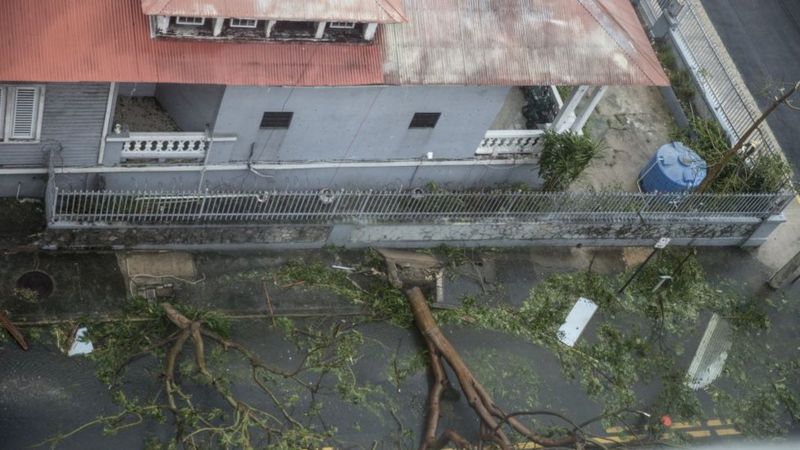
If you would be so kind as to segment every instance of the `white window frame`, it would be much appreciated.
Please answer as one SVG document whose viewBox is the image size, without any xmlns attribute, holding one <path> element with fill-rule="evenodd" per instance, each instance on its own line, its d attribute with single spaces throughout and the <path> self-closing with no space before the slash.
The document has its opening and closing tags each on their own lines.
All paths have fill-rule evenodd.
<svg viewBox="0 0 800 450">
<path fill-rule="evenodd" d="M 0 91 L 2 91 L 2 99 L 0 99 L 0 144 L 31 143 L 36 143 L 40 141 L 44 108 L 45 89 L 45 85 L 29 85 L 0 85 Z M 14 108 L 15 106 L 16 90 L 19 88 L 33 88 L 37 90 L 37 97 L 33 119 L 33 136 L 29 138 L 12 138 L 15 114 Z"/>
<path fill-rule="evenodd" d="M 328 27 L 332 29 L 353 29 L 356 27 L 357 23 L 355 22 L 329 22 Z"/>
<path fill-rule="evenodd" d="M 232 28 L 237 28 L 254 29 L 258 27 L 258 19 L 238 18 L 230 18 L 229 23 Z M 235 23 L 236 20 L 239 23 Z M 249 23 L 252 22 L 252 25 Z"/>
<path fill-rule="evenodd" d="M 205 25 L 206 18 L 202 17 L 182 16 L 175 16 L 175 22 L 177 25 L 194 26 L 201 26 Z"/>
</svg>

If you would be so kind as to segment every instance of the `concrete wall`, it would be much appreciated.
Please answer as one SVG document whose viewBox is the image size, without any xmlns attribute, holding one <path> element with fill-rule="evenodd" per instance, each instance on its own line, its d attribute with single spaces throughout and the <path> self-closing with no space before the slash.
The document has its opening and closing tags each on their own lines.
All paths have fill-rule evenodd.
<svg viewBox="0 0 800 450">
<path fill-rule="evenodd" d="M 376 160 L 421 158 L 428 152 L 433 152 L 435 158 L 449 159 L 470 158 L 501 108 L 510 88 L 504 87 L 461 87 L 457 86 L 321 88 L 284 88 L 234 87 L 226 88 L 214 132 L 238 134 L 238 143 L 233 155 L 233 161 L 293 161 Z M 266 111 L 292 111 L 294 115 L 290 128 L 286 130 L 259 129 L 262 116 Z M 414 112 L 442 112 L 441 118 L 434 129 L 408 129 Z"/>
<path fill-rule="evenodd" d="M 652 246 L 662 236 L 672 236 L 671 245 L 712 246 L 755 246 L 764 242 L 764 237 L 784 220 L 780 217 L 762 222 L 757 220 L 721 221 L 691 221 L 680 223 L 557 223 L 553 222 L 498 224 L 493 223 L 421 225 L 369 225 L 347 224 L 324 225 L 268 224 L 257 226 L 190 226 L 119 228 L 97 226 L 73 229 L 61 227 L 50 227 L 39 243 L 45 249 L 162 249 L 166 250 L 185 249 L 190 250 L 285 249 L 318 248 L 329 245 L 357 248 L 372 246 L 403 248 L 433 247 L 443 244 L 468 247 L 491 246 L 633 246 Z"/>
<path fill-rule="evenodd" d="M 151 190 L 185 190 L 208 189 L 213 191 L 230 190 L 299 190 L 328 188 L 333 189 L 396 189 L 412 187 L 423 187 L 433 181 L 443 188 L 451 189 L 501 186 L 522 183 L 535 186 L 542 185 L 538 175 L 538 166 L 530 164 L 501 165 L 432 165 L 397 167 L 347 167 L 276 169 L 258 169 L 258 175 L 248 170 L 199 171 L 185 172 L 129 172 L 119 173 L 58 175 L 57 182 L 59 187 L 68 189 Z"/>
<path fill-rule="evenodd" d="M 158 101 L 183 131 L 204 131 L 207 125 L 210 129 L 214 128 L 221 100 L 226 86 L 217 85 L 159 84 L 155 89 L 155 96 Z"/>
<path fill-rule="evenodd" d="M 40 198 L 44 196 L 47 180 L 47 174 L 5 175 L 0 175 L 0 197 L 14 197 L 18 194 L 20 198 L 27 197 Z"/>
<path fill-rule="evenodd" d="M 118 95 L 130 97 L 153 97 L 155 96 L 157 84 L 155 83 L 118 83 Z"/>
<path fill-rule="evenodd" d="M 12 167 L 24 166 L 43 167 L 47 165 L 46 156 L 47 150 L 57 148 L 60 143 L 61 149 L 57 163 L 61 166 L 75 166 L 94 165 L 97 160 L 105 116 L 110 84 L 94 83 L 46 83 L 40 142 L 28 143 L 0 143 L 0 166 Z M 5 191 L 1 191 L 6 195 L 10 195 Z"/>
</svg>

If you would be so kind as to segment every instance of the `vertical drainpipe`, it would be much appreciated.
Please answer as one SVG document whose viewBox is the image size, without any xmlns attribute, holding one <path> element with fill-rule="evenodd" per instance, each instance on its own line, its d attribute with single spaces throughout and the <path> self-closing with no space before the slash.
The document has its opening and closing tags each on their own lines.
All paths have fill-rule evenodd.
<svg viewBox="0 0 800 450">
<path fill-rule="evenodd" d="M 277 21 L 275 20 L 268 20 L 266 24 L 266 38 L 270 38 L 271 37 L 271 33 Z"/>
<path fill-rule="evenodd" d="M 116 82 L 112 82 L 109 88 L 109 92 L 107 100 L 106 110 L 104 123 L 102 131 L 97 164 L 102 166 L 104 157 L 107 136 L 111 121 L 113 120 L 113 114 L 118 86 Z"/>
<path fill-rule="evenodd" d="M 607 86 L 598 86 L 591 96 L 588 104 L 578 115 L 575 122 L 571 125 L 571 132 L 582 134 L 584 127 L 602 99 L 608 88 Z"/>
<path fill-rule="evenodd" d="M 368 23 L 365 28 L 364 31 L 364 40 L 369 41 L 373 40 L 375 36 L 377 30 L 378 24 L 376 23 Z"/>
<path fill-rule="evenodd" d="M 315 38 L 317 39 L 321 39 L 323 38 L 327 22 L 318 22 L 317 29 L 316 28 Z"/>
</svg>

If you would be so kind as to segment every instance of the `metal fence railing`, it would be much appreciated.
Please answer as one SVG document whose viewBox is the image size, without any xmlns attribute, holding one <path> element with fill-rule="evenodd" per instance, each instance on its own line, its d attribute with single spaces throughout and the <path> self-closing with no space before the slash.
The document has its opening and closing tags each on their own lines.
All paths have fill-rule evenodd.
<svg viewBox="0 0 800 450">
<path fill-rule="evenodd" d="M 764 219 L 781 210 L 792 197 L 788 194 L 662 194 L 559 192 L 438 192 L 406 191 L 329 191 L 281 192 L 144 192 L 64 191 L 54 187 L 47 217 L 52 226 L 112 225 L 231 224 L 288 223 L 426 223 L 469 222 L 507 223 L 511 222 L 574 221 L 603 223 L 625 221 L 682 221 L 728 219 Z"/>
<path fill-rule="evenodd" d="M 736 142 L 752 125 L 760 116 L 761 112 L 748 90 L 737 75 L 736 69 L 716 36 L 716 31 L 691 0 L 640 0 L 640 5 L 646 22 L 652 28 L 662 16 L 670 21 L 669 36 L 702 92 L 703 97 L 709 109 L 725 131 L 731 143 Z M 760 151 L 766 151 L 780 154 L 780 146 L 766 124 L 763 124 L 749 141 Z"/>
</svg>

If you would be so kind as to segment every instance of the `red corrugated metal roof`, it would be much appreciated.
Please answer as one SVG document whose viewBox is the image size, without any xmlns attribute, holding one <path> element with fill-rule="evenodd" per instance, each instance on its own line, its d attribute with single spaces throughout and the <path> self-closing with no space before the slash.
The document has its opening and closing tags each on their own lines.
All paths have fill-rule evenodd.
<svg viewBox="0 0 800 450">
<path fill-rule="evenodd" d="M 147 16 L 141 11 L 141 0 L 0 0 L 0 56 L 0 81 L 96 81 L 315 86 L 383 84 L 556 85 L 621 85 L 628 84 L 665 85 L 669 83 L 628 0 L 404 0 L 409 24 L 385 24 L 374 44 L 257 42 L 245 43 L 217 42 L 151 38 Z"/>
<path fill-rule="evenodd" d="M 224 17 L 308 21 L 338 21 L 396 23 L 405 22 L 402 0 L 141 0 L 143 12 L 148 15 L 184 16 L 199 17 Z"/>
<path fill-rule="evenodd" d="M 625 0 L 404 0 L 409 23 L 401 26 L 386 26 L 384 40 L 386 51 L 385 73 L 388 84 L 420 84 L 575 85 L 579 84 L 602 85 L 669 85 L 668 81 L 630 2 Z"/>
<path fill-rule="evenodd" d="M 310 86 L 383 84 L 381 52 L 379 44 L 370 45 L 297 43 L 218 43 L 203 41 L 151 39 L 147 17 L 142 13 L 140 0 L 0 0 L 0 58 L 0 80 L 17 81 L 112 81 L 254 85 L 287 85 Z"/>
</svg>

